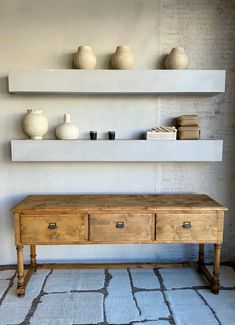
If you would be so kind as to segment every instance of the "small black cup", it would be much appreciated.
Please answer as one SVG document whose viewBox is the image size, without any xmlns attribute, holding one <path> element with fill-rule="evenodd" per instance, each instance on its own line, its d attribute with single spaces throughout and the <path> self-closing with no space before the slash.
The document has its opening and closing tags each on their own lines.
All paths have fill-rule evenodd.
<svg viewBox="0 0 235 325">
<path fill-rule="evenodd" d="M 97 140 L 97 131 L 90 131 L 90 139 L 93 140 Z"/>
<path fill-rule="evenodd" d="M 115 140 L 115 131 L 110 131 L 108 132 L 109 140 Z"/>
</svg>

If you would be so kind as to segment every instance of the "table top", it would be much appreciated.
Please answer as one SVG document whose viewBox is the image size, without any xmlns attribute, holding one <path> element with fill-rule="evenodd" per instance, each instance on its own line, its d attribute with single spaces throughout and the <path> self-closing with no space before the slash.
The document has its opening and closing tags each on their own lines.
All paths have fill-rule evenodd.
<svg viewBox="0 0 235 325">
<path fill-rule="evenodd" d="M 58 211 L 93 210 L 103 210 L 107 209 L 120 211 L 128 209 L 128 208 L 140 210 L 199 210 L 227 210 L 225 207 L 215 201 L 205 194 L 93 194 L 89 195 L 31 195 L 12 208 L 12 212 L 27 211 Z"/>
</svg>

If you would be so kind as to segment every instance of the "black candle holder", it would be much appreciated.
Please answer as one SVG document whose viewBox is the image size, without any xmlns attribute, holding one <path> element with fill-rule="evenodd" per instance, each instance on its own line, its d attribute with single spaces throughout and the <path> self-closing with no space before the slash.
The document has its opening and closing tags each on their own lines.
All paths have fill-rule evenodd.
<svg viewBox="0 0 235 325">
<path fill-rule="evenodd" d="M 115 140 L 115 131 L 108 131 L 109 140 Z"/>
<path fill-rule="evenodd" d="M 97 131 L 90 131 L 90 140 L 97 140 Z"/>
</svg>

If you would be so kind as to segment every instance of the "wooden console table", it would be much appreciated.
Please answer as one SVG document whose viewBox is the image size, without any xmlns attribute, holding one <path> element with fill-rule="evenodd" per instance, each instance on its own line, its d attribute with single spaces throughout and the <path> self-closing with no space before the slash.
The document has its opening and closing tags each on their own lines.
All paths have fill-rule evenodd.
<svg viewBox="0 0 235 325">
<path fill-rule="evenodd" d="M 205 195 L 175 195 L 164 195 L 43 195 L 35 195 L 29 196 L 13 208 L 15 233 L 15 242 L 17 250 L 18 278 L 17 292 L 19 297 L 24 295 L 26 286 L 33 272 L 39 267 L 47 268 L 118 267 L 153 267 L 157 268 L 176 265 L 185 266 L 187 263 L 175 264 L 155 264 L 151 263 L 139 264 L 48 264 L 36 265 L 36 245 L 92 244 L 122 244 L 134 243 L 171 244 L 185 244 L 190 243 L 199 245 L 199 261 L 193 264 L 198 266 L 199 270 L 209 281 L 213 293 L 219 293 L 220 284 L 219 283 L 220 255 L 223 236 L 224 207 Z M 204 246 L 207 242 L 214 244 L 214 266 L 213 275 L 209 272 L 204 263 Z M 30 257 L 31 265 L 25 277 L 24 272 L 23 245 L 30 245 Z"/>
</svg>

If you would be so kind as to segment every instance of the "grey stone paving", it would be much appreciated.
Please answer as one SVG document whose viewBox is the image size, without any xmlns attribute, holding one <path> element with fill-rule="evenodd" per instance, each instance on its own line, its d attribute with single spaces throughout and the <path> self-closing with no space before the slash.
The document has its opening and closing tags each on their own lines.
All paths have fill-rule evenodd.
<svg viewBox="0 0 235 325">
<path fill-rule="evenodd" d="M 212 312 L 209 308 L 205 303 L 195 291 L 190 289 L 184 290 L 175 290 L 167 291 L 166 294 L 167 300 L 169 301 L 174 317 L 176 325 L 184 325 L 188 324 L 193 325 L 213 325 L 218 324 Z"/>
<path fill-rule="evenodd" d="M 163 269 L 159 270 L 160 273 L 163 279 L 163 283 L 165 287 L 165 288 L 169 289 L 180 288 L 185 288 L 195 286 L 205 286 L 207 283 L 200 274 L 193 269 L 189 268 L 181 268 L 173 269 L 175 268 L 171 269 Z"/>
<path fill-rule="evenodd" d="M 109 284 L 107 288 L 107 292 L 108 294 L 105 300 L 105 305 L 106 315 L 108 323 L 115 324 L 122 324 L 129 323 L 132 321 L 136 321 L 140 320 L 140 313 L 135 301 L 133 298 L 133 294 L 131 288 L 130 278 L 127 270 L 109 270 L 111 277 Z"/>
<path fill-rule="evenodd" d="M 14 270 L 0 270 L 0 325 L 90 325 L 94 324 L 101 325 L 128 325 L 163 325 L 167 324 L 176 325 L 235 325 L 235 271 L 226 265 L 221 267 L 221 280 L 222 288 L 219 295 L 213 295 L 208 289 L 208 285 L 194 269 L 183 268 L 155 270 L 150 269 L 90 270 L 39 270 L 33 276 L 27 288 L 25 297 L 19 299 L 16 295 L 16 286 L 17 278 Z"/>
<path fill-rule="evenodd" d="M 104 270 L 89 270 L 86 269 L 82 270 L 53 270 L 52 275 L 48 279 L 45 286 L 44 291 L 49 293 L 50 292 L 66 292 L 72 290 L 97 290 L 103 288 L 104 284 L 105 278 Z M 63 281 L 60 280 L 63 279 Z"/>
<path fill-rule="evenodd" d="M 19 299 L 16 295 L 17 277 L 14 278 L 13 284 L 10 288 L 2 302 L 0 306 L 0 325 L 14 324 L 18 324 L 22 323 L 25 319 L 31 307 L 33 301 L 39 294 L 41 290 L 46 277 L 49 273 L 49 270 L 43 271 L 39 270 L 36 274 L 32 276 L 31 280 L 27 288 L 27 293 L 24 297 Z"/>
<path fill-rule="evenodd" d="M 147 291 L 149 292 L 139 292 L 135 293 L 136 301 L 137 299 L 137 304 L 139 307 L 141 311 L 141 317 L 144 321 L 145 319 L 149 320 L 154 320 L 158 319 L 162 317 L 168 318 L 169 316 L 169 311 L 164 301 L 164 297 L 162 293 L 163 292 L 154 292 Z"/>
<path fill-rule="evenodd" d="M 199 294 L 201 294 L 209 305 L 214 311 L 216 315 L 223 325 L 228 325 L 235 324 L 235 290 L 221 290 L 221 291 L 219 295 L 211 295 L 209 291 L 207 290 L 199 290 Z"/>
<path fill-rule="evenodd" d="M 4 270 L 0 272 L 0 277 L 1 281 L 3 279 L 7 280 L 5 279 L 11 279 L 14 275 L 16 272 L 15 270 Z"/>
<path fill-rule="evenodd" d="M 133 283 L 133 286 L 137 288 L 152 289 L 160 289 L 160 283 L 158 279 L 155 274 L 154 270 L 150 269 L 134 269 L 130 270 Z"/>
<path fill-rule="evenodd" d="M 1 299 L 7 289 L 9 285 L 10 281 L 6 280 L 0 280 L 0 297 Z"/>
<path fill-rule="evenodd" d="M 65 324 L 95 324 L 103 322 L 103 296 L 101 293 L 93 292 L 85 292 L 79 293 L 67 293 L 47 295 L 43 296 L 33 316 L 30 324 L 34 325 L 41 324 L 46 324 L 57 321 L 57 322 L 63 320 Z"/>
</svg>

